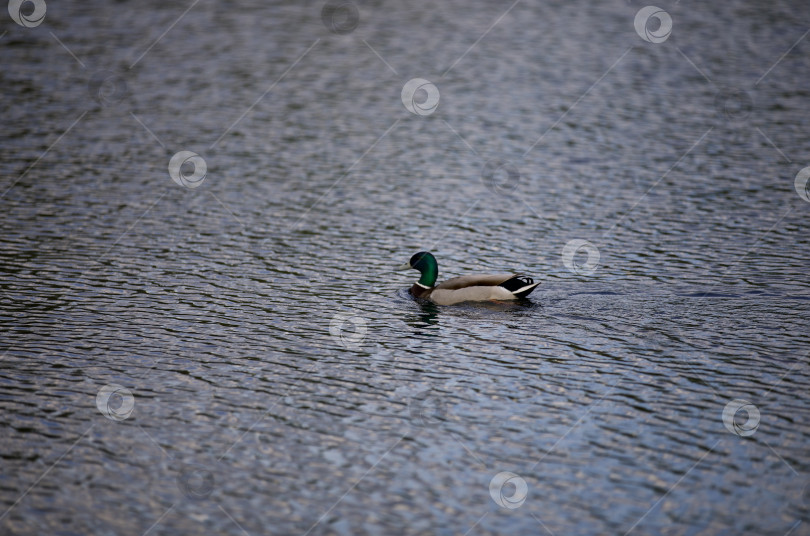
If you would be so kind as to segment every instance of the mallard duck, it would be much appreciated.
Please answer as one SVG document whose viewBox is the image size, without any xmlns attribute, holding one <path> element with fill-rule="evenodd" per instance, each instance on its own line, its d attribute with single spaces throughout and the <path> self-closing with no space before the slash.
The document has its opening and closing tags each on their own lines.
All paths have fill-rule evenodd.
<svg viewBox="0 0 810 536">
<path fill-rule="evenodd" d="M 528 296 L 540 283 L 534 283 L 533 278 L 520 274 L 485 274 L 469 275 L 456 277 L 435 285 L 438 274 L 438 264 L 434 256 L 429 252 L 420 252 L 413 255 L 409 262 L 397 268 L 398 270 L 417 269 L 421 275 L 420 279 L 410 288 L 410 294 L 417 298 L 429 300 L 439 305 L 451 305 L 468 301 L 513 300 Z"/>
</svg>

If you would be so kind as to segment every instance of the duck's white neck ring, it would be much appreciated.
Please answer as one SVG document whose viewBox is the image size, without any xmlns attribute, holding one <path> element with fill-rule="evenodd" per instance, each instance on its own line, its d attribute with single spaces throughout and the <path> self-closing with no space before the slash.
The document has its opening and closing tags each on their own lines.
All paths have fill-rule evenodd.
<svg viewBox="0 0 810 536">
<path fill-rule="evenodd" d="M 426 286 L 418 282 L 415 282 L 415 286 L 416 285 L 423 289 L 430 289 L 431 287 Z"/>
</svg>

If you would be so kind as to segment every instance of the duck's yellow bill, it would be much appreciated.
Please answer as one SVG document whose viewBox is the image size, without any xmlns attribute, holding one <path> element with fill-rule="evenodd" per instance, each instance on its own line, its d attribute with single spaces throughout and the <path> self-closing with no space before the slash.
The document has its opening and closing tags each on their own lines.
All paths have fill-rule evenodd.
<svg viewBox="0 0 810 536">
<path fill-rule="evenodd" d="M 402 271 L 406 270 L 411 269 L 411 267 L 409 263 L 405 263 L 394 268 L 395 271 Z"/>
</svg>

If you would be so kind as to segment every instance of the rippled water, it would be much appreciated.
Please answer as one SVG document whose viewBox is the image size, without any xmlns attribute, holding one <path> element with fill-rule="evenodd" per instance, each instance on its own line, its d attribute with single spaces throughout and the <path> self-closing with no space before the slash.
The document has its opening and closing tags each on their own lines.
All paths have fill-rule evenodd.
<svg viewBox="0 0 810 536">
<path fill-rule="evenodd" d="M 323 24 L 323 1 L 281 5 L 203 0 L 199 3 L 121 2 L 48 3 L 44 21 L 28 29 L 0 14 L 0 43 L 3 128 L 0 132 L 0 300 L 2 304 L 0 530 L 8 534 L 788 534 L 810 534 L 810 418 L 807 317 L 810 312 L 810 205 L 794 189 L 794 177 L 810 163 L 810 9 L 805 2 L 696 4 L 688 1 L 658 4 L 672 19 L 672 33 L 661 42 L 646 42 L 633 27 L 642 3 L 357 2 L 336 12 L 336 27 Z M 477 271 L 523 270 L 543 282 L 526 302 L 442 307 L 416 303 L 406 292 L 417 274 L 391 270 L 423 248 L 437 254 L 442 278 Z M 184 189 L 169 176 L 169 161 L 179 151 L 199 153 L 208 168 L 203 182 Z M 439 95 L 437 109 L 414 115 L 402 104 L 402 88 L 414 77 L 429 81 L 412 106 Z M 590 242 L 568 262 L 561 252 L 572 239 Z M 651 22 L 648 39 L 660 41 L 661 29 Z"/>
</svg>

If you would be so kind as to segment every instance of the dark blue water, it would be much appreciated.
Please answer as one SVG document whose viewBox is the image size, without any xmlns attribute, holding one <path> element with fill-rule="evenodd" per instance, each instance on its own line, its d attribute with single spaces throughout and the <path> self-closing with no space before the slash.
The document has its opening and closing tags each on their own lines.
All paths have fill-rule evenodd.
<svg viewBox="0 0 810 536">
<path fill-rule="evenodd" d="M 33 2 L 0 17 L 1 100 L 0 161 L 0 532 L 6 534 L 773 534 L 810 535 L 810 348 L 807 319 L 810 314 L 810 203 L 804 187 L 810 167 L 810 6 L 803 2 L 745 3 L 662 2 L 656 11 L 639 2 L 368 2 L 201 2 L 48 2 L 41 21 Z M 520 270 L 543 282 L 527 302 L 443 307 L 417 303 L 406 292 L 417 274 L 391 271 L 420 249 L 435 252 L 442 278 L 469 273 Z"/>
</svg>

